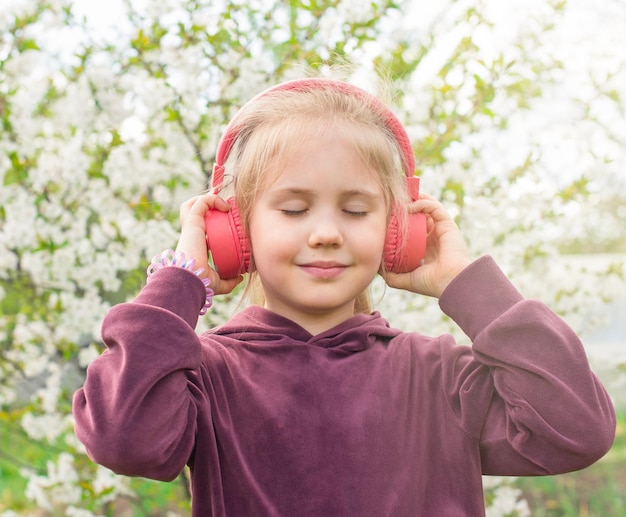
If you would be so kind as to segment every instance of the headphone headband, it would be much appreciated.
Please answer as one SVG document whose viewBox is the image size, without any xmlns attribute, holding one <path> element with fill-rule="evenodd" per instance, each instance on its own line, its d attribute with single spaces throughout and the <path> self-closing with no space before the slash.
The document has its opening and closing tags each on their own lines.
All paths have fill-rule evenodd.
<svg viewBox="0 0 626 517">
<path fill-rule="evenodd" d="M 409 178 L 413 178 L 415 169 L 415 158 L 410 140 L 403 125 L 391 110 L 378 99 L 366 91 L 349 83 L 327 78 L 307 78 L 289 81 L 276 85 L 260 93 L 247 102 L 246 105 L 252 103 L 257 99 L 277 91 L 287 91 L 291 90 L 302 91 L 317 89 L 330 89 L 360 97 L 383 115 L 387 126 L 393 134 L 402 154 L 402 162 L 405 175 Z M 211 183 L 213 192 L 217 193 L 222 185 L 224 174 L 224 165 L 239 133 L 237 126 L 237 114 L 227 126 L 218 146 Z"/>
</svg>

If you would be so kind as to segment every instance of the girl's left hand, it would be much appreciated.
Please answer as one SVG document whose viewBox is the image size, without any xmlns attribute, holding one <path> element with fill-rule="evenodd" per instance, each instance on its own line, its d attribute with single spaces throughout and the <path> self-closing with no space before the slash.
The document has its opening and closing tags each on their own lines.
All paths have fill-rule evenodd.
<svg viewBox="0 0 626 517">
<path fill-rule="evenodd" d="M 383 273 L 384 279 L 390 287 L 408 290 L 416 293 L 439 298 L 449 283 L 466 267 L 472 262 L 467 245 L 458 227 L 441 202 L 427 195 L 421 194 L 419 200 L 410 204 L 408 208 L 410 213 L 422 212 L 427 215 L 427 222 L 428 232 L 425 257 L 423 265 L 408 273 Z"/>
</svg>

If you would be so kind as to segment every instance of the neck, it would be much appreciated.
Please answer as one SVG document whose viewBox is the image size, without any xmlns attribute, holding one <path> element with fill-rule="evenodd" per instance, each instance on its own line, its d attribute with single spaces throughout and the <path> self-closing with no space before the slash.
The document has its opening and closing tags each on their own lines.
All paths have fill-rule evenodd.
<svg viewBox="0 0 626 517">
<path fill-rule="evenodd" d="M 270 306 L 266 303 L 264 308 L 291 320 L 298 325 L 303 328 L 313 336 L 315 336 L 340 324 L 354 316 L 354 310 L 346 311 L 334 311 L 329 313 L 303 312 L 292 311 L 288 310 L 284 311 L 274 307 Z"/>
</svg>

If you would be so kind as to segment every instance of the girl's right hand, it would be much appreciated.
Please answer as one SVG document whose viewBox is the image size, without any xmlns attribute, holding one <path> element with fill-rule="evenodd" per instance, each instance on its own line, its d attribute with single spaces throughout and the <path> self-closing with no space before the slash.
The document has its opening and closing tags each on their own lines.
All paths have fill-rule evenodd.
<svg viewBox="0 0 626 517">
<path fill-rule="evenodd" d="M 242 275 L 232 279 L 222 280 L 215 270 L 208 265 L 208 251 L 206 239 L 205 214 L 210 208 L 226 212 L 230 211 L 230 206 L 225 200 L 214 194 L 203 194 L 192 198 L 181 204 L 180 211 L 181 233 L 176 250 L 184 253 L 187 259 L 195 258 L 196 268 L 203 268 L 204 272 L 200 274 L 200 278 L 210 278 L 211 286 L 215 294 L 228 294 L 244 279 Z"/>
</svg>

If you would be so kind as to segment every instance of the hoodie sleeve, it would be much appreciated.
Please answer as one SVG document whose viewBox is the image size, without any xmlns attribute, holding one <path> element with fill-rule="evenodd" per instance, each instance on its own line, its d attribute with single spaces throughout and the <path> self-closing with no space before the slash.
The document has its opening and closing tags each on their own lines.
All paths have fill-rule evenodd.
<svg viewBox="0 0 626 517">
<path fill-rule="evenodd" d="M 73 407 L 76 434 L 93 460 L 120 474 L 164 480 L 174 479 L 183 469 L 193 449 L 198 405 L 203 403 L 202 391 L 193 372 L 199 368 L 201 361 L 201 347 L 194 329 L 204 300 L 204 286 L 197 277 L 183 268 L 160 269 L 133 302 L 117 305 L 108 312 L 102 324 L 102 338 L 107 348 L 88 368 L 85 384 L 74 394 Z"/>
<path fill-rule="evenodd" d="M 439 301 L 442 310 L 456 321 L 473 342 L 472 351 L 482 373 L 475 370 L 463 380 L 463 386 L 458 390 L 456 403 L 465 408 L 459 412 L 480 439 L 483 474 L 508 475 L 534 475 L 562 473 L 586 467 L 604 455 L 612 445 L 616 426 L 615 413 L 607 392 L 590 369 L 584 349 L 578 337 L 566 323 L 541 302 L 524 299 L 490 257 L 483 257 L 472 264 L 449 285 Z M 476 399 L 484 396 L 484 384 L 475 381 L 486 372 L 493 388 L 488 407 L 476 410 L 484 414 L 478 420 L 473 412 Z"/>
</svg>

